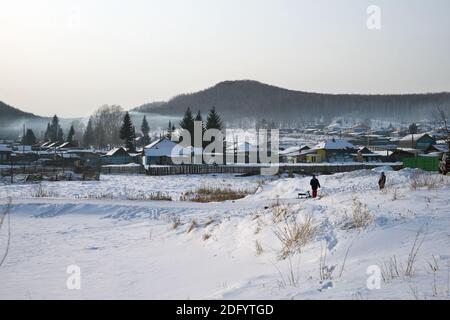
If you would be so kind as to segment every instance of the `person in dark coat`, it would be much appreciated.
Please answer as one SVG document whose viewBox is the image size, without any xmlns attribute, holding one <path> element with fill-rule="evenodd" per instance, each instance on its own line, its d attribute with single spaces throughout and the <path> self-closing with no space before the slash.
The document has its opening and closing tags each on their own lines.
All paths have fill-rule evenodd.
<svg viewBox="0 0 450 320">
<path fill-rule="evenodd" d="M 317 179 L 315 175 L 313 175 L 313 179 L 312 177 L 310 184 L 312 189 L 312 197 L 315 198 L 317 197 L 317 193 L 319 188 L 321 188 L 319 180 Z"/>
<path fill-rule="evenodd" d="M 385 187 L 386 181 L 386 177 L 384 172 L 382 172 L 380 177 L 378 183 L 380 190 L 383 190 Z"/>
</svg>

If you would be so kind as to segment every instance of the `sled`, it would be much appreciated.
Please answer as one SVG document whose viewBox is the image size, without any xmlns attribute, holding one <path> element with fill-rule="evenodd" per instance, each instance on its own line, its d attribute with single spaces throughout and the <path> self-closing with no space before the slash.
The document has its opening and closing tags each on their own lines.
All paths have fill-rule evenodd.
<svg viewBox="0 0 450 320">
<path fill-rule="evenodd" d="M 298 193 L 298 199 L 308 199 L 312 198 L 312 196 L 310 192 L 310 191 L 305 192 L 307 193 Z"/>
</svg>

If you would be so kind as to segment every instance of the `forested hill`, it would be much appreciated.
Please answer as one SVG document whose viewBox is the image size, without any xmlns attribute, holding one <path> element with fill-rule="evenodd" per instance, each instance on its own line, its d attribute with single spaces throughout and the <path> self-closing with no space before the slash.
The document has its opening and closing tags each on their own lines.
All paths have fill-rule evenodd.
<svg viewBox="0 0 450 320">
<path fill-rule="evenodd" d="M 418 120 L 431 118 L 438 107 L 450 110 L 450 93 L 407 94 L 403 95 L 371 95 L 349 94 L 328 94 L 312 93 L 289 90 L 261 83 L 256 81 L 246 80 L 242 81 L 225 81 L 205 90 L 194 93 L 179 95 L 166 102 L 152 103 L 136 108 L 135 111 L 156 113 L 166 115 L 182 115 L 188 106 L 192 108 L 194 112 L 198 110 L 206 113 L 213 105 L 228 121 L 244 117 L 257 118 L 268 118 L 284 120 L 322 118 L 326 119 L 338 116 L 351 116 L 369 118 L 393 118 L 397 120 Z"/>
<path fill-rule="evenodd" d="M 0 101 L 0 123 L 7 121 L 22 119 L 37 119 L 41 117 L 35 115 L 34 114 L 25 112 L 4 103 L 4 102 Z"/>
</svg>

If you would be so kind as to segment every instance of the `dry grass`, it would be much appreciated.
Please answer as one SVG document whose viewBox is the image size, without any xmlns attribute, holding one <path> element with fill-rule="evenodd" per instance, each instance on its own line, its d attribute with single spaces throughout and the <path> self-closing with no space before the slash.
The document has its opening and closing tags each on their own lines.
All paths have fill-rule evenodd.
<svg viewBox="0 0 450 320">
<path fill-rule="evenodd" d="M 397 278 L 401 276 L 402 272 L 402 268 L 400 263 L 398 261 L 396 256 L 394 255 L 388 259 L 384 259 L 381 264 L 381 275 L 384 283 L 388 283 Z"/>
<path fill-rule="evenodd" d="M 317 236 L 319 229 L 318 225 L 314 221 L 311 214 L 307 214 L 301 221 L 297 221 L 297 217 L 292 215 L 284 219 L 283 226 L 275 230 L 275 234 L 282 244 L 282 248 L 279 255 L 282 260 L 296 253 L 301 253 L 302 248 L 315 238 Z"/>
<path fill-rule="evenodd" d="M 214 223 L 216 221 L 211 217 L 205 222 L 204 226 L 205 228 Z"/>
<path fill-rule="evenodd" d="M 354 229 L 361 230 L 366 228 L 372 224 L 374 220 L 374 216 L 368 209 L 366 205 L 361 202 L 356 198 L 353 198 L 352 211 L 346 215 L 343 228 L 345 230 L 349 230 Z"/>
<path fill-rule="evenodd" d="M 180 227 L 182 223 L 181 222 L 181 218 L 177 216 L 174 216 L 172 219 L 172 229 L 174 230 L 178 229 L 179 225 Z"/>
<path fill-rule="evenodd" d="M 327 254 L 327 248 L 322 246 L 321 248 L 321 252 L 319 262 L 319 277 L 321 281 L 332 280 L 333 278 L 333 274 L 335 270 L 335 266 L 328 266 L 326 262 Z"/>
<path fill-rule="evenodd" d="M 46 189 L 41 183 L 39 183 L 36 188 L 34 192 L 31 195 L 33 196 L 31 197 L 42 198 L 56 197 L 59 196 L 55 193 Z"/>
<path fill-rule="evenodd" d="M 158 191 L 158 192 L 147 194 L 142 193 L 134 194 L 128 194 L 127 196 L 127 200 L 142 201 L 152 200 L 157 201 L 171 201 L 173 200 L 171 196 L 162 192 Z"/>
<path fill-rule="evenodd" d="M 255 241 L 255 245 L 256 255 L 259 256 L 263 253 L 263 249 L 261 244 L 260 241 L 256 240 Z"/>
<path fill-rule="evenodd" d="M 198 227 L 198 223 L 197 223 L 196 219 L 192 219 L 187 231 L 187 233 L 191 233 L 192 231 Z"/>
<path fill-rule="evenodd" d="M 211 234 L 207 233 L 204 233 L 202 236 L 202 240 L 205 241 L 206 241 L 211 238 Z"/>
<path fill-rule="evenodd" d="M 247 190 L 234 190 L 230 188 L 221 188 L 201 187 L 194 191 L 190 191 L 185 193 L 181 196 L 180 200 L 185 201 L 189 201 L 203 203 L 216 202 L 220 202 L 236 200 L 241 199 L 252 193 L 251 191 Z"/>
<path fill-rule="evenodd" d="M 405 264 L 399 261 L 395 255 L 388 259 L 382 261 L 381 266 L 381 272 L 382 278 L 385 283 L 388 283 L 397 278 L 402 277 L 413 277 L 415 274 L 415 264 L 417 260 L 417 255 L 426 237 L 427 232 L 420 229 L 416 234 L 414 241 L 409 253 Z M 433 267 L 432 263 L 429 267 Z M 438 264 L 434 264 L 435 268 Z"/>
<path fill-rule="evenodd" d="M 278 202 L 280 201 L 277 201 L 277 203 L 271 205 L 270 209 L 272 214 L 272 222 L 273 224 L 277 224 L 291 217 L 292 217 L 293 213 L 292 208 L 290 205 L 283 205 Z"/>
<path fill-rule="evenodd" d="M 415 173 L 411 179 L 411 183 L 410 184 L 412 190 L 414 190 L 426 188 L 426 189 L 433 190 L 443 186 L 449 186 L 450 184 L 450 180 L 446 177 L 442 175 L 439 175 L 431 173 L 419 172 L 421 173 Z"/>
</svg>

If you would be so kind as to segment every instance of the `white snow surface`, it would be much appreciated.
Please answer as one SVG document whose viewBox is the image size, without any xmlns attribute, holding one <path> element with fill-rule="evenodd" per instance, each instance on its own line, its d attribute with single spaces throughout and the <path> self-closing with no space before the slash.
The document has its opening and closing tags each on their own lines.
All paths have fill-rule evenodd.
<svg viewBox="0 0 450 320">
<path fill-rule="evenodd" d="M 318 199 L 297 200 L 297 194 L 308 190 L 310 177 L 283 177 L 260 184 L 261 177 L 239 178 L 228 175 L 148 177 L 144 176 L 103 176 L 100 182 L 48 182 L 41 185 L 52 197 L 32 197 L 36 184 L 0 185 L 0 214 L 5 211 L 7 195 L 12 198 L 9 228 L 7 215 L 0 229 L 0 258 L 5 252 L 9 229 L 11 236 L 8 255 L 0 269 L 0 299 L 285 299 L 449 299 L 450 241 L 450 177 L 443 177 L 409 169 L 394 172 L 387 167 L 319 177 L 322 187 Z M 235 189 L 251 189 L 259 186 L 255 194 L 234 202 L 200 204 L 180 201 L 128 201 L 128 194 L 163 192 L 177 198 L 184 192 L 200 186 L 229 187 Z M 319 230 L 306 245 L 288 259 L 280 259 L 281 244 L 275 233 L 283 228 L 284 222 L 274 222 L 275 204 L 287 207 L 300 222 L 309 214 Z M 379 289 L 369 290 L 367 269 L 371 266 L 383 266 L 384 262 L 395 256 L 399 264 L 405 266 L 418 231 L 425 238 L 418 251 L 412 276 L 401 276 L 382 282 Z M 373 222 L 364 229 L 345 228 L 356 201 L 361 201 L 373 217 Z M 81 290 L 69 290 L 66 285 L 69 276 L 66 272 L 69 265 L 78 265 L 81 271 Z M 320 278 L 321 252 L 326 252 L 324 267 L 333 271 L 328 280 Z M 378 190 L 377 181 L 381 170 L 386 172 L 387 186 L 385 191 Z M 432 180 L 433 187 L 413 187 L 411 181 Z M 295 283 L 289 282 L 290 264 L 295 275 Z M 180 225 L 174 228 L 174 217 L 180 218 Z M 94 197 L 106 193 L 111 193 L 111 198 Z M 262 251 L 257 255 L 256 242 L 261 245 Z M 196 225 L 188 232 L 194 219 Z M 430 264 L 437 267 L 433 272 Z"/>
</svg>

